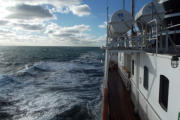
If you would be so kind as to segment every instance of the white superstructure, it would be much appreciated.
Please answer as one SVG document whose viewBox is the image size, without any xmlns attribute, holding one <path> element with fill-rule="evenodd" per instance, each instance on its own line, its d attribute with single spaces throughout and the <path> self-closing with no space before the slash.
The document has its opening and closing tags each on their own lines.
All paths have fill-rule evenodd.
<svg viewBox="0 0 180 120">
<path fill-rule="evenodd" d="M 164 18 L 165 14 L 167 15 L 169 13 L 165 13 L 162 5 L 154 1 L 154 2 L 148 4 L 142 8 L 136 17 L 136 22 L 140 24 L 138 24 L 139 29 L 133 35 L 129 35 L 128 31 L 134 24 L 132 17 L 129 16 L 131 14 L 126 11 L 122 12 L 121 10 L 116 12 L 113 16 L 110 23 L 108 25 L 108 35 L 108 41 L 106 49 L 106 70 L 108 66 L 109 61 L 113 61 L 118 64 L 118 69 L 121 76 L 126 87 L 127 87 L 131 94 L 132 101 L 135 107 L 134 111 L 139 114 L 142 120 L 180 120 L 180 64 L 179 60 L 180 54 L 180 49 L 178 44 L 178 37 L 172 37 L 177 35 L 173 33 L 174 29 L 180 26 L 180 20 L 178 24 L 169 25 L 165 25 Z M 155 11 L 158 7 L 158 9 L 154 18 L 149 10 L 150 9 Z M 170 2 L 167 0 L 159 0 L 160 3 Z M 128 15 L 128 19 L 128 20 L 132 22 L 127 22 L 124 14 Z M 106 80 L 108 75 L 108 70 L 105 71 Z M 113 22 L 119 18 L 119 21 Z M 123 18 L 125 21 L 121 21 Z M 140 23 L 143 24 L 141 27 Z M 115 33 L 117 34 L 110 34 Z"/>
</svg>

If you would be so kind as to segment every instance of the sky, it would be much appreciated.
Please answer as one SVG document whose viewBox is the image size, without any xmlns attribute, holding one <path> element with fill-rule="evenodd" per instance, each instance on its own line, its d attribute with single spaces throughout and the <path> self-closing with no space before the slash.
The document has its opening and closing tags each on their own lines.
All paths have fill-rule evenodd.
<svg viewBox="0 0 180 120">
<path fill-rule="evenodd" d="M 105 44 L 106 34 L 106 8 L 107 0 L 0 0 L 0 46 L 101 46 Z M 109 6 L 109 10 L 110 16 L 116 11 L 122 8 L 122 0 L 109 0 L 108 4 Z M 135 0 L 135 12 L 139 11 L 142 6 L 152 0 Z M 131 0 L 126 0 L 126 10 L 130 11 L 131 4 Z"/>
</svg>

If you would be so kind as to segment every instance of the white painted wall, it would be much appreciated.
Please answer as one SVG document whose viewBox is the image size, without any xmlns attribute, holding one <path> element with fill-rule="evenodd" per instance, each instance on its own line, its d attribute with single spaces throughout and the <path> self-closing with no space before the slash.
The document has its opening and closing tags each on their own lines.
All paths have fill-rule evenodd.
<svg viewBox="0 0 180 120">
<path fill-rule="evenodd" d="M 149 54 L 145 53 L 147 54 L 141 54 L 141 60 L 140 75 L 141 79 L 140 86 L 140 90 L 147 100 L 152 107 L 144 105 L 144 106 L 148 107 L 146 109 L 146 111 L 150 120 L 154 120 L 158 118 L 157 117 L 155 113 L 152 113 L 153 109 L 158 113 L 160 118 L 163 120 L 177 120 L 178 118 L 178 114 L 180 111 L 180 96 L 178 96 L 178 91 L 180 91 L 180 86 L 179 88 L 180 82 L 180 80 L 178 80 L 180 77 L 180 67 L 176 68 L 172 68 L 171 65 L 171 57 L 166 55 L 160 55 L 156 56 L 156 54 Z M 166 76 L 169 80 L 169 91 L 168 110 L 167 112 L 163 110 L 159 103 L 159 93 L 160 79 L 160 75 L 162 75 Z M 147 66 L 149 70 L 149 88 L 147 92 L 146 89 L 145 90 L 143 85 L 144 71 L 144 66 Z"/>
<path fill-rule="evenodd" d="M 124 67 L 124 62 L 125 58 L 124 57 L 124 53 L 120 52 L 118 54 L 118 66 L 120 69 L 123 65 Z"/>
<path fill-rule="evenodd" d="M 110 61 L 112 61 L 118 64 L 118 53 L 116 52 L 110 52 Z"/>
<path fill-rule="evenodd" d="M 134 76 L 130 77 L 134 85 L 132 85 L 132 92 L 136 97 L 137 100 L 139 100 L 140 105 L 144 112 L 146 112 L 149 119 L 150 120 L 159 120 L 160 117 L 163 120 L 178 120 L 178 115 L 180 111 L 180 94 L 179 96 L 180 88 L 180 65 L 176 68 L 172 68 L 171 65 L 171 56 L 167 55 L 159 55 L 148 53 L 142 53 L 139 55 L 134 53 L 131 57 L 130 64 L 133 59 L 135 61 L 134 72 Z M 167 112 L 160 106 L 159 101 L 159 93 L 160 75 L 162 75 L 166 76 L 169 80 L 169 93 L 168 106 L 168 110 Z M 144 88 L 143 84 L 144 74 L 144 66 L 147 66 L 149 71 L 149 87 L 148 91 Z M 118 58 L 121 56 L 121 61 L 118 59 L 118 64 L 119 68 L 124 65 L 123 62 L 124 64 L 123 58 L 125 53 L 118 53 Z M 138 90 L 138 85 L 139 85 L 139 91 Z M 139 80 L 139 84 L 136 84 L 138 83 L 138 82 Z"/>
</svg>

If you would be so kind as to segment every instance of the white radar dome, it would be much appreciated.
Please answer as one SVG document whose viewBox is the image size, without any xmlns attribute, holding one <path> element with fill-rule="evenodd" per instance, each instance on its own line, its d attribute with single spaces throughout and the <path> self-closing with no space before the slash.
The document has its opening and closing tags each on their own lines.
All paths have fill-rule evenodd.
<svg viewBox="0 0 180 120">
<path fill-rule="evenodd" d="M 132 16 L 128 11 L 124 10 L 119 10 L 115 12 L 112 16 L 110 24 L 110 35 L 115 36 L 121 35 L 128 32 L 134 24 L 135 22 L 135 21 Z"/>
</svg>

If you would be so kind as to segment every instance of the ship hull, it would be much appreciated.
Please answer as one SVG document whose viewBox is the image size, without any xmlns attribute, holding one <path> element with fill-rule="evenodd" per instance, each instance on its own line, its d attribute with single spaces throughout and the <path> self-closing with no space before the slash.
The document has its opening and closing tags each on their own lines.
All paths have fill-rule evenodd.
<svg viewBox="0 0 180 120">
<path fill-rule="evenodd" d="M 127 89 L 128 88 L 129 88 L 131 99 L 134 105 L 135 112 L 137 112 L 142 120 L 177 120 L 179 115 L 180 107 L 176 105 L 180 103 L 180 98 L 176 96 L 178 95 L 177 91 L 179 90 L 178 84 L 180 84 L 180 81 L 177 79 L 180 77 L 179 73 L 180 69 L 180 67 L 176 68 L 172 68 L 171 64 L 171 60 L 172 56 L 170 55 L 165 55 L 149 53 L 133 53 L 129 54 L 120 52 L 118 54 L 118 70 L 121 78 L 122 77 L 123 78 L 123 82 Z M 127 73 L 125 71 L 129 71 L 131 75 L 130 76 L 129 78 L 125 77 Z M 161 91 L 163 85 L 166 86 L 164 91 L 163 92 L 163 97 Z M 166 84 L 161 81 L 165 80 L 169 82 L 166 82 Z M 125 67 L 127 70 L 122 69 Z M 121 56 L 121 60 L 119 59 Z M 147 80 L 146 82 L 146 78 L 148 78 Z M 177 101 L 179 102 L 174 102 Z"/>
<path fill-rule="evenodd" d="M 180 67 L 176 68 L 172 68 L 171 63 L 171 57 L 173 56 L 168 55 L 164 55 L 149 53 L 132 53 L 118 52 L 118 54 L 112 54 L 118 56 L 116 61 L 113 56 L 113 60 L 109 59 L 108 81 L 107 79 L 108 88 L 104 90 L 106 94 L 104 96 L 106 100 L 104 99 L 105 106 L 104 113 L 102 120 L 133 120 L 177 120 L 179 114 L 180 108 L 179 103 L 180 105 L 180 97 L 176 97 L 178 96 L 177 90 L 179 90 L 179 86 L 180 82 L 177 78 L 180 78 L 180 73 L 179 75 Z M 160 96 L 161 86 L 161 76 L 165 76 L 168 79 L 169 83 L 167 88 L 168 92 L 167 108 L 163 107 L 161 102 L 160 97 L 167 97 L 165 96 Z M 145 76 L 144 67 L 146 66 L 148 69 L 148 88 L 145 88 L 144 80 Z M 113 67 L 117 65 L 117 68 Z M 137 115 L 140 117 L 138 119 Z"/>
</svg>

